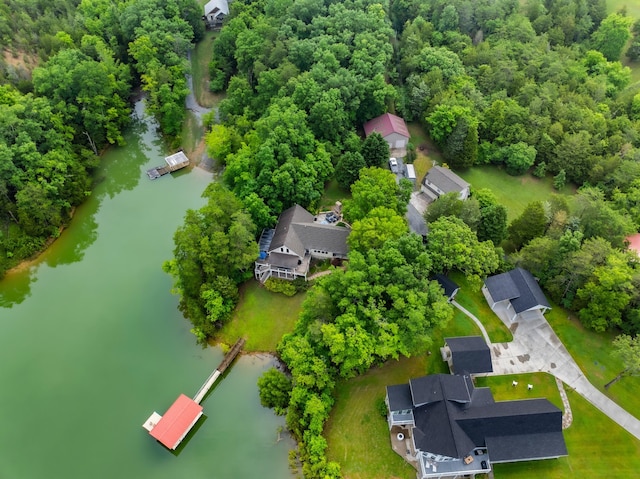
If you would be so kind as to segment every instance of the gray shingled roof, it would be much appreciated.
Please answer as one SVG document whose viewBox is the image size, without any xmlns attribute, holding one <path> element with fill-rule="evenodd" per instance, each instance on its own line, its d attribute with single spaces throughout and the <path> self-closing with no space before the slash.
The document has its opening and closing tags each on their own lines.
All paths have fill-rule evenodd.
<svg viewBox="0 0 640 479">
<path fill-rule="evenodd" d="M 225 15 L 229 14 L 228 0 L 211 0 L 205 4 L 203 8 L 204 14 L 205 16 L 211 14 L 216 14 L 221 13 Z"/>
<path fill-rule="evenodd" d="M 464 337 L 445 338 L 445 342 L 449 347 L 452 353 L 453 371 L 456 374 L 472 374 L 493 372 L 490 348 L 486 343 L 483 337 L 479 336 L 468 336 Z"/>
<path fill-rule="evenodd" d="M 390 410 L 395 411 L 407 410 L 413 408 L 413 403 L 409 384 L 402 384 L 400 385 L 387 386 L 386 389 L 389 402 L 389 406 Z"/>
<path fill-rule="evenodd" d="M 486 279 L 485 284 L 494 301 L 498 302 L 509 299 L 516 313 L 520 313 L 537 306 L 551 307 L 537 282 L 530 272 L 521 268 L 517 268 L 508 272 L 493 276 Z"/>
<path fill-rule="evenodd" d="M 299 257 L 304 257 L 306 250 L 312 249 L 345 255 L 348 251 L 346 240 L 351 230 L 342 226 L 320 224 L 314 221 L 314 216 L 301 206 L 295 205 L 281 213 L 270 246 L 270 251 L 285 247 L 296 253 Z"/>
<path fill-rule="evenodd" d="M 434 184 L 439 188 L 446 193 L 453 192 L 459 192 L 471 185 L 461 178 L 448 168 L 444 168 L 440 166 L 435 166 L 430 169 L 425 177 L 424 181 L 428 181 Z"/>
<path fill-rule="evenodd" d="M 452 280 L 445 275 L 441 274 L 436 274 L 432 279 L 438 282 L 443 289 L 446 297 L 450 298 L 460 287 Z"/>
<path fill-rule="evenodd" d="M 491 462 L 506 462 L 549 458 L 568 455 L 562 432 L 562 411 L 545 399 L 495 402 L 489 388 L 475 388 L 468 376 L 455 376 L 438 374 L 410 380 L 413 400 L 420 399 L 423 405 L 415 405 L 413 411 L 415 426 L 413 433 L 416 447 L 425 452 L 460 458 L 479 447 L 487 447 Z M 460 402 L 465 391 L 469 400 Z"/>
</svg>

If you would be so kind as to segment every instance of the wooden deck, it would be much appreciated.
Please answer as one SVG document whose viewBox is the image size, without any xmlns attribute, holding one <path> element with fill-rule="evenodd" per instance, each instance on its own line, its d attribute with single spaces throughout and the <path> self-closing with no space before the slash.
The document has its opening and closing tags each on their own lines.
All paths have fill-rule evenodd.
<svg viewBox="0 0 640 479">
<path fill-rule="evenodd" d="M 170 173 L 170 169 L 166 166 L 158 166 L 147 170 L 147 174 L 149 178 L 153 180 Z"/>
<path fill-rule="evenodd" d="M 226 355 L 220 365 L 212 373 L 201 387 L 193 398 L 194 401 L 199 404 L 204 398 L 218 378 L 230 365 L 242 349 L 245 343 L 245 338 L 240 338 Z"/>
<path fill-rule="evenodd" d="M 147 170 L 147 174 L 149 178 L 153 180 L 172 172 L 183 168 L 189 165 L 189 160 L 186 156 L 183 151 L 179 151 L 165 158 L 165 165 L 161 165 Z"/>
</svg>

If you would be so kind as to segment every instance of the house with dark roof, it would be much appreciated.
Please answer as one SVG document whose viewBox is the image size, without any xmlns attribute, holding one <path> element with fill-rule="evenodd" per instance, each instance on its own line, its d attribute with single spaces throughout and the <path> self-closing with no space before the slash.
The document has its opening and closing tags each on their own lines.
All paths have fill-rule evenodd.
<svg viewBox="0 0 640 479">
<path fill-rule="evenodd" d="M 228 0 L 209 0 L 204 6 L 203 18 L 207 28 L 214 28 L 221 27 L 224 20 L 229 14 Z"/>
<path fill-rule="evenodd" d="M 453 301 L 460 288 L 456 283 L 445 275 L 441 274 L 438 274 L 431 277 L 431 279 L 437 281 L 444 291 L 444 295 L 448 298 L 448 302 Z"/>
<path fill-rule="evenodd" d="M 364 124 L 365 135 L 368 136 L 375 132 L 381 133 L 381 135 L 389 145 L 390 149 L 397 149 L 406 148 L 410 135 L 404 119 L 390 113 L 386 113 L 369 121 Z"/>
<path fill-rule="evenodd" d="M 536 280 L 530 272 L 521 268 L 516 268 L 508 272 L 492 276 L 486 279 L 482 290 L 492 310 L 497 311 L 498 308 L 505 308 L 507 315 L 511 321 L 528 318 L 528 313 L 543 314 L 551 307 Z"/>
<path fill-rule="evenodd" d="M 493 372 L 491 353 L 489 346 L 482 336 L 467 336 L 465 337 L 459 337 L 445 338 L 445 344 L 441 349 L 441 353 L 444 361 L 448 363 L 451 373 L 461 375 L 485 375 Z"/>
<path fill-rule="evenodd" d="M 388 409 L 388 422 L 393 448 L 417 469 L 417 479 L 474 477 L 478 474 L 490 473 L 495 463 L 551 459 L 568 455 L 562 431 L 562 411 L 545 399 L 532 399 L 496 402 L 489 388 L 476 388 L 468 375 L 453 375 L 435 374 L 412 379 L 406 384 L 386 387 L 386 402 Z"/>
<path fill-rule="evenodd" d="M 350 232 L 350 228 L 329 223 L 325 220 L 320 220 L 305 209 L 297 204 L 281 213 L 275 229 L 263 231 L 259 242 L 260 248 L 260 257 L 255 263 L 255 278 L 264 283 L 269 277 L 293 280 L 299 277 L 306 278 L 310 263 L 312 258 L 325 259 L 345 259 L 348 253 L 347 238 Z"/>
<path fill-rule="evenodd" d="M 464 200 L 470 196 L 470 184 L 449 169 L 439 166 L 434 166 L 426 174 L 421 186 L 421 192 L 425 194 L 432 202 L 445 193 L 456 192 L 460 200 Z"/>
</svg>

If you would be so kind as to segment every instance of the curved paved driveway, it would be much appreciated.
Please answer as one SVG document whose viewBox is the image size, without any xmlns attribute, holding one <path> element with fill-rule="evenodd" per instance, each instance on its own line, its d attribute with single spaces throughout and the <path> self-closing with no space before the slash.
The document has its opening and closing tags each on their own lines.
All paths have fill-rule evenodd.
<svg viewBox="0 0 640 479">
<path fill-rule="evenodd" d="M 513 341 L 506 343 L 490 343 L 494 374 L 503 375 L 536 372 L 547 372 L 564 382 L 597 408 L 637 438 L 640 439 L 640 421 L 618 405 L 589 382 L 542 314 L 538 312 L 532 313 L 518 322 L 512 323 L 508 318 L 505 309 L 496 308 L 496 313 L 513 334 Z M 466 314 L 470 314 L 458 305 L 453 303 Z M 471 319 L 478 322 L 471 314 Z"/>
</svg>

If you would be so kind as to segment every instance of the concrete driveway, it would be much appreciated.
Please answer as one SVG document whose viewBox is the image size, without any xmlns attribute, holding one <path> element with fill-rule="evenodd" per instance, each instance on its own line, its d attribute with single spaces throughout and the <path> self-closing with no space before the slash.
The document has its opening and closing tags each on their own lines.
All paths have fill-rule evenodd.
<svg viewBox="0 0 640 479">
<path fill-rule="evenodd" d="M 494 374 L 502 375 L 537 372 L 546 372 L 553 375 L 574 390 L 610 418 L 640 440 L 640 421 L 614 402 L 589 382 L 544 317 L 540 312 L 532 312 L 517 322 L 510 322 L 505 307 L 496 307 L 495 312 L 511 331 L 513 335 L 513 341 L 506 343 L 491 343 L 490 348 L 493 362 Z"/>
</svg>

